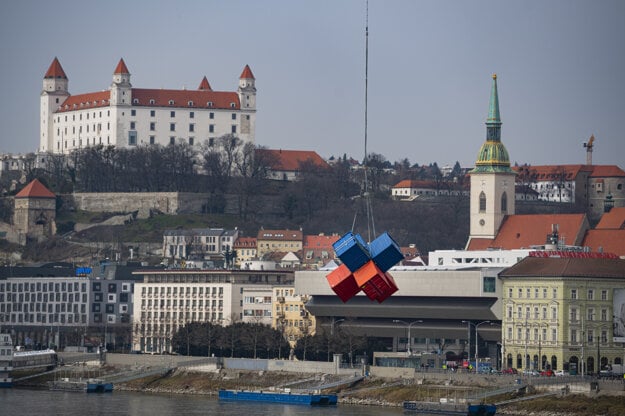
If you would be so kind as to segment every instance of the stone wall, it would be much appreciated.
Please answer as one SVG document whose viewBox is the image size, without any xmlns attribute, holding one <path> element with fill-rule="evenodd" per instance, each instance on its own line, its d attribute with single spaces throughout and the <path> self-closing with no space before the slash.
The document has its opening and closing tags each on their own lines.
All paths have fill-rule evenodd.
<svg viewBox="0 0 625 416">
<path fill-rule="evenodd" d="M 126 213 L 137 212 L 138 218 L 148 218 L 151 212 L 158 212 L 170 215 L 201 213 L 204 206 L 209 202 L 210 194 L 198 193 L 162 192 L 154 193 L 75 193 L 72 195 L 75 209 L 91 212 L 105 212 Z"/>
</svg>

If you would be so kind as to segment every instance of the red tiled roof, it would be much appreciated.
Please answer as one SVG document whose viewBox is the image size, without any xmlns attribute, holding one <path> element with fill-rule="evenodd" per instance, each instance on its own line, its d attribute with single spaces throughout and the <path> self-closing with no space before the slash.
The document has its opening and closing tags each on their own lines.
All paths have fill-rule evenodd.
<svg viewBox="0 0 625 416">
<path fill-rule="evenodd" d="M 212 89 L 208 81 L 206 76 L 204 76 L 198 88 L 200 90 L 208 90 L 212 91 Z"/>
<path fill-rule="evenodd" d="M 592 172 L 593 166 L 577 164 L 578 165 L 558 165 L 518 166 L 512 167 L 516 172 L 527 171 L 538 181 L 551 181 L 561 177 L 562 174 L 568 180 L 573 180 L 578 176 L 580 172 Z"/>
<path fill-rule="evenodd" d="M 56 57 L 55 57 L 47 71 L 44 76 L 44 78 L 46 78 L 67 79 L 67 77 L 60 63 Z"/>
<path fill-rule="evenodd" d="M 471 251 L 480 250 L 485 250 L 489 248 L 494 240 L 495 239 L 485 238 L 471 238 L 467 247 L 467 250 Z"/>
<path fill-rule="evenodd" d="M 625 177 L 625 173 L 622 169 L 615 165 L 593 165 L 593 170 L 590 176 L 591 177 Z"/>
<path fill-rule="evenodd" d="M 255 79 L 255 78 L 249 66 L 250 65 L 246 65 L 242 73 L 241 74 L 240 79 Z"/>
<path fill-rule="evenodd" d="M 207 90 L 176 90 L 154 89 L 137 89 L 133 88 L 132 91 L 133 106 L 177 107 L 199 108 L 231 109 L 236 110 L 240 109 L 239 95 L 235 92 L 226 92 Z M 150 100 L 154 100 L 154 104 L 150 104 Z M 170 100 L 173 100 L 173 105 L 169 104 Z"/>
<path fill-rule="evenodd" d="M 107 107 L 110 103 L 110 91 L 105 91 L 73 95 L 69 97 L 58 107 L 57 112 L 65 112 L 92 108 Z"/>
<path fill-rule="evenodd" d="M 24 187 L 19 193 L 15 195 L 15 198 L 56 198 L 56 195 L 49 190 L 39 181 L 39 180 L 35 179 Z"/>
<path fill-rule="evenodd" d="M 601 251 L 605 253 L 613 253 L 621 257 L 625 256 L 625 229 L 595 229 L 587 232 L 583 242 L 583 247 L 589 247 L 594 252 Z"/>
<path fill-rule="evenodd" d="M 585 214 L 533 214 L 529 215 L 510 215 L 505 218 L 496 237 L 491 244 L 489 248 L 497 248 L 510 250 L 515 249 L 528 248 L 534 245 L 544 245 L 548 234 L 552 233 L 552 225 L 557 224 L 559 227 L 559 235 L 566 245 L 580 245 L 583 237 L 589 227 L 587 219 Z"/>
<path fill-rule="evenodd" d="M 433 180 L 415 180 L 405 179 L 393 186 L 393 189 L 408 188 L 413 189 L 417 188 L 430 189 L 445 189 L 450 185 L 447 183 L 438 183 Z"/>
<path fill-rule="evenodd" d="M 332 251 L 333 249 L 333 244 L 341 238 L 337 235 L 304 235 L 303 249 L 305 250 L 324 249 Z"/>
<path fill-rule="evenodd" d="M 261 149 L 257 149 L 256 152 L 269 154 L 268 160 L 274 160 L 277 162 L 271 169 L 286 171 L 299 171 L 301 163 L 308 161 L 312 162 L 316 166 L 324 168 L 328 168 L 328 164 L 315 152 L 311 151 L 281 150 Z"/>
<path fill-rule="evenodd" d="M 133 106 L 167 107 L 178 108 L 205 108 L 226 109 L 239 110 L 240 106 L 239 95 L 235 92 L 218 92 L 210 90 L 174 90 L 152 89 L 137 89 L 133 88 L 132 91 Z M 62 103 L 57 112 L 62 112 L 109 106 L 110 104 L 110 91 L 100 91 L 102 92 L 88 93 L 70 96 Z M 169 105 L 171 99 L 174 103 Z M 149 100 L 154 100 L 152 105 Z"/>
<path fill-rule="evenodd" d="M 625 207 L 613 207 L 608 213 L 604 213 L 601 218 L 595 229 L 625 229 Z"/>
<path fill-rule="evenodd" d="M 257 244 L 256 238 L 252 237 L 240 237 L 233 243 L 233 248 L 256 248 L 256 242 Z"/>
<path fill-rule="evenodd" d="M 123 59 L 120 59 L 120 60 L 115 69 L 114 74 L 130 74 L 128 69 Z"/>
<path fill-rule="evenodd" d="M 618 278 L 625 278 L 625 260 L 621 259 L 593 258 L 562 258 L 550 257 L 546 258 L 536 257 L 527 257 L 499 274 L 500 277 L 575 277 Z"/>
</svg>

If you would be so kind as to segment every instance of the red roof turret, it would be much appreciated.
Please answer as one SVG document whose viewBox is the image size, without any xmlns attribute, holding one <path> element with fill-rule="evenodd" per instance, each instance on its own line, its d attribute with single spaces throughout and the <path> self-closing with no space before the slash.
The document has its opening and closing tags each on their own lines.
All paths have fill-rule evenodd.
<svg viewBox="0 0 625 416">
<path fill-rule="evenodd" d="M 204 76 L 198 88 L 200 90 L 205 90 L 212 91 L 212 89 L 206 77 L 207 76 Z"/>
<path fill-rule="evenodd" d="M 240 79 L 255 79 L 255 78 L 249 66 L 250 65 L 246 65 L 242 73 L 241 74 Z"/>
<path fill-rule="evenodd" d="M 128 69 L 122 57 L 119 62 L 116 68 L 115 69 L 114 74 L 130 74 Z"/>
<path fill-rule="evenodd" d="M 56 57 L 55 57 L 47 71 L 44 76 L 44 78 L 48 79 L 52 78 L 59 79 L 67 79 L 67 77 L 60 63 Z"/>
</svg>

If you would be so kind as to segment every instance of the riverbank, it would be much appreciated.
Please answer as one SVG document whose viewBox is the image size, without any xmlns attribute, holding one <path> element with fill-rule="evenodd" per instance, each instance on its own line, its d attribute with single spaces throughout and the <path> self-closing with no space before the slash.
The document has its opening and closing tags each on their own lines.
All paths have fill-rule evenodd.
<svg viewBox="0 0 625 416">
<path fill-rule="evenodd" d="M 115 384 L 115 390 L 140 392 L 158 394 L 184 394 L 216 396 L 219 389 L 231 389 L 258 390 L 288 387 L 294 389 L 312 388 L 338 381 L 341 377 L 335 375 L 282 372 L 223 370 L 212 372 L 196 372 L 180 369 L 169 372 L 165 376 L 157 375 Z M 340 404 L 349 405 L 399 407 L 407 400 L 438 402 L 442 396 L 453 400 L 464 397 L 474 386 L 457 384 L 452 386 L 432 380 L 412 380 L 369 377 L 352 385 L 344 385 L 327 391 L 338 394 Z M 621 395 L 609 395 L 605 393 L 593 393 L 591 394 L 570 394 L 562 397 L 554 396 L 534 399 L 498 407 L 498 414 L 513 416 L 529 415 L 540 416 L 594 415 L 619 416 L 625 414 L 625 397 Z M 45 386 L 46 378 L 42 377 L 28 382 L 30 387 Z M 490 398 L 489 402 L 497 402 L 513 398 L 521 394 L 515 394 Z M 103 375 L 116 372 L 113 367 L 102 370 Z M 533 394 L 531 388 L 526 394 Z"/>
</svg>

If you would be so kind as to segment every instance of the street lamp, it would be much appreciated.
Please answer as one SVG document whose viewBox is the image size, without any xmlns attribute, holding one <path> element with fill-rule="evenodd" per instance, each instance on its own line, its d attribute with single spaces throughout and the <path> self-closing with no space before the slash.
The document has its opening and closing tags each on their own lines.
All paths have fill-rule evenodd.
<svg viewBox="0 0 625 416">
<path fill-rule="evenodd" d="M 414 324 L 423 322 L 423 320 L 416 320 L 409 323 L 405 321 L 396 319 L 392 321 L 395 323 L 401 323 L 408 326 L 408 331 L 407 353 L 410 355 L 412 354 L 411 347 L 411 340 L 412 342 L 411 333 L 411 328 Z"/>
<path fill-rule="evenodd" d="M 475 330 L 475 339 L 476 337 L 475 346 L 475 354 L 476 368 L 476 372 L 478 372 L 479 368 L 479 363 L 478 365 L 479 358 L 479 354 L 478 349 L 479 345 L 478 340 L 478 327 L 484 324 L 492 324 L 490 320 L 484 321 L 482 321 L 476 324 L 469 321 L 464 321 L 463 319 L 462 323 L 467 323 L 468 325 L 468 335 L 469 339 L 468 340 L 469 344 L 468 353 L 470 350 L 470 325 L 474 326 Z M 470 352 L 469 354 L 469 363 L 470 361 Z"/>
</svg>

